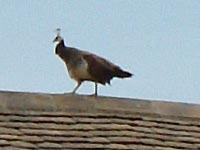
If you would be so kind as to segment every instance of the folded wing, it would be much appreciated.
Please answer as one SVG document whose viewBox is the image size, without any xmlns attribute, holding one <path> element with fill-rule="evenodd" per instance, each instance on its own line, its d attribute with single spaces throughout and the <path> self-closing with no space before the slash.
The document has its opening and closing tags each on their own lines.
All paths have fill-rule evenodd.
<svg viewBox="0 0 200 150">
<path fill-rule="evenodd" d="M 102 84 L 106 84 L 106 83 L 110 84 L 110 80 L 114 77 L 124 78 L 129 77 L 133 76 L 132 75 L 131 73 L 124 71 L 119 67 L 110 62 L 105 59 L 93 54 L 87 53 L 86 52 L 83 56 L 83 58 L 87 61 L 88 65 L 88 71 L 91 76 L 92 76 L 94 81 Z"/>
</svg>

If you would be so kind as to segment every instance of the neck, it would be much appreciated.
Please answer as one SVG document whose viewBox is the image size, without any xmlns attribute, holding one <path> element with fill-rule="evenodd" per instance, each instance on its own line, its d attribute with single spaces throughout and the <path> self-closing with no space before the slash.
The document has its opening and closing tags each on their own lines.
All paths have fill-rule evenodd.
<svg viewBox="0 0 200 150">
<path fill-rule="evenodd" d="M 60 45 L 65 46 L 64 40 L 63 39 L 57 44 Z"/>
<path fill-rule="evenodd" d="M 65 47 L 64 40 L 61 40 L 56 46 L 55 50 L 56 49 L 55 53 L 56 51 L 56 54 L 60 54 L 63 49 L 65 49 Z"/>
</svg>

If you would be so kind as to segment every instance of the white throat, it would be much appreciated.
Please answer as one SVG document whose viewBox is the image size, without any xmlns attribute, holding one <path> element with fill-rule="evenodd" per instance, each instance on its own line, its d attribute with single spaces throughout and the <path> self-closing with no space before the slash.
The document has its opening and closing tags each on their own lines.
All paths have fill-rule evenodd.
<svg viewBox="0 0 200 150">
<path fill-rule="evenodd" d="M 55 42 L 54 43 L 54 47 L 55 47 L 61 42 L 57 41 Z"/>
</svg>

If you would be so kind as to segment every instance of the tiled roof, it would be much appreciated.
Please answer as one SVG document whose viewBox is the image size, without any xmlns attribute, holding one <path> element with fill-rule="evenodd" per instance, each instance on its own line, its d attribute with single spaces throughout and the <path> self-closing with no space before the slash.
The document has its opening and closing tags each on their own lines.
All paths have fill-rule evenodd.
<svg viewBox="0 0 200 150">
<path fill-rule="evenodd" d="M 58 95 L 31 93 L 4 92 L 0 92 L 0 146 L 2 150 L 80 150 L 87 150 L 91 149 L 104 150 L 200 150 L 200 105 L 178 103 L 155 101 L 150 101 L 130 99 L 103 97 L 94 98 L 89 96 L 73 96 L 69 94 L 61 95 L 63 94 Z"/>
</svg>

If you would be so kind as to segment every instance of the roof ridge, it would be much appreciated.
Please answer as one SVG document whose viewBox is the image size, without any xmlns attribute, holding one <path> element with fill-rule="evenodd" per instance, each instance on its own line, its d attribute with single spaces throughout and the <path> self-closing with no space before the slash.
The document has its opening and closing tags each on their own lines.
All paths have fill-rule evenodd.
<svg viewBox="0 0 200 150">
<path fill-rule="evenodd" d="M 158 115 L 169 117 L 178 117 L 198 119 L 200 118 L 200 105 L 196 104 L 179 103 L 175 102 L 161 101 L 157 101 L 137 99 L 123 98 L 105 97 L 101 96 L 96 98 L 91 96 L 82 95 L 62 94 L 33 93 L 25 92 L 0 91 L 0 113 L 19 112 L 57 112 L 80 113 L 98 113 L 107 112 L 107 114 L 130 115 L 142 114 L 145 115 L 155 115 L 160 116 Z"/>
</svg>

